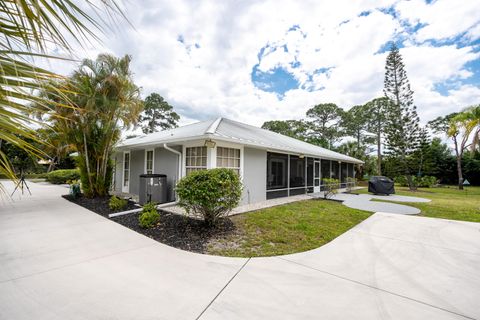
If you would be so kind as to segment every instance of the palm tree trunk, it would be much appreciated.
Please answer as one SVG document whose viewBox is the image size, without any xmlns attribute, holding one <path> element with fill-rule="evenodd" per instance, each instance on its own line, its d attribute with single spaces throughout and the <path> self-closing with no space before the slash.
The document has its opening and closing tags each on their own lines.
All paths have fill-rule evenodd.
<svg viewBox="0 0 480 320">
<path fill-rule="evenodd" d="M 456 136 L 452 137 L 452 138 L 454 142 L 456 156 L 457 164 L 458 184 L 458 186 L 459 190 L 463 190 L 463 181 L 462 162 L 462 157 L 463 153 L 462 150 L 459 150 L 457 141 Z"/>
<path fill-rule="evenodd" d="M 90 185 L 89 188 L 92 192 L 93 190 L 93 183 L 91 175 L 89 159 L 89 155 L 88 151 L 86 135 L 85 136 L 85 131 L 83 131 L 83 140 L 84 146 L 85 160 L 85 164 L 87 171 L 88 180 Z"/>
</svg>

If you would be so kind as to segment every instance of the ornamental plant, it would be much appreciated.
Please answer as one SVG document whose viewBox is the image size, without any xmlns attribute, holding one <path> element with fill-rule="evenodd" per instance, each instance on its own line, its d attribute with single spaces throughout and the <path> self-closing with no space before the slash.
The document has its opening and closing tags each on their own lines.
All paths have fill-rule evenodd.
<svg viewBox="0 0 480 320">
<path fill-rule="evenodd" d="M 114 195 L 114 196 L 111 197 L 109 201 L 109 208 L 113 211 L 119 211 L 123 209 L 127 206 L 128 202 L 126 199 L 123 199 L 118 197 Z"/>
<path fill-rule="evenodd" d="M 217 223 L 219 219 L 224 217 L 234 208 L 239 204 L 242 193 L 242 184 L 238 175 L 234 170 L 223 168 L 218 168 L 207 170 L 195 171 L 180 180 L 177 185 L 176 189 L 179 199 L 179 206 L 185 209 L 187 213 L 202 218 L 208 226 L 213 226 Z"/>
<path fill-rule="evenodd" d="M 151 202 L 147 202 L 143 207 L 141 215 L 139 217 L 139 225 L 143 228 L 150 228 L 156 225 L 160 219 L 160 216 L 156 208 L 156 204 Z"/>
<path fill-rule="evenodd" d="M 324 199 L 329 199 L 331 198 L 337 193 L 340 186 L 340 181 L 337 179 L 329 178 L 325 178 L 324 181 Z"/>
</svg>

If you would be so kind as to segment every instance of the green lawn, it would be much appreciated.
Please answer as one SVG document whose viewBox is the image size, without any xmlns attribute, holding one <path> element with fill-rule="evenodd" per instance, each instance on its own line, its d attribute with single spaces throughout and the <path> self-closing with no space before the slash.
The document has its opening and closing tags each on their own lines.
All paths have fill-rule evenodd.
<svg viewBox="0 0 480 320">
<path fill-rule="evenodd" d="M 480 222 L 480 187 L 467 187 L 466 190 L 458 190 L 455 186 L 432 188 L 421 188 L 414 192 L 408 190 L 408 188 L 395 186 L 396 194 L 401 195 L 422 197 L 433 200 L 428 203 L 411 203 L 397 202 L 400 204 L 405 204 L 421 209 L 420 216 L 476 222 Z M 367 193 L 367 189 L 360 189 L 359 193 Z M 377 201 L 384 201 L 382 200 L 374 200 Z"/>
<path fill-rule="evenodd" d="M 371 215 L 371 213 L 346 207 L 338 202 L 323 200 L 306 200 L 235 216 L 231 218 L 238 230 L 235 234 L 210 241 L 207 250 L 209 254 L 244 257 L 280 255 L 304 251 L 316 248 L 327 243 L 359 223 Z"/>
</svg>

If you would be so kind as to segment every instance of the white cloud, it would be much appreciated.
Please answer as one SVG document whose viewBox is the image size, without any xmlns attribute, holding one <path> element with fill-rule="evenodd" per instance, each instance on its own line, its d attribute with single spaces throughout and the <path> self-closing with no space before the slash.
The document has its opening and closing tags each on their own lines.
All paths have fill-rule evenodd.
<svg viewBox="0 0 480 320">
<path fill-rule="evenodd" d="M 415 38 L 419 41 L 424 41 L 430 39 L 446 39 L 454 37 L 464 32 L 478 24 L 479 20 L 480 4 L 479 0 L 466 0 L 460 1 L 442 0 L 438 0 L 428 5 L 424 0 L 414 0 L 410 1 L 402 1 L 395 7 L 400 13 L 400 17 L 407 20 L 414 25 L 419 23 L 427 25 L 419 30 Z"/>
<path fill-rule="evenodd" d="M 479 85 L 459 85 L 444 96 L 435 91 L 434 83 L 467 78 L 472 74 L 465 67 L 465 63 L 479 58 L 470 45 L 459 49 L 454 45 L 438 47 L 415 44 L 422 39 L 444 39 L 468 31 L 469 39 L 479 36 L 477 1 L 465 1 L 461 9 L 455 7 L 456 2 L 439 0 L 428 6 L 422 1 L 398 2 L 394 0 L 362 1 L 274 1 L 189 1 L 145 0 L 127 3 L 126 13 L 135 30 L 124 23 L 117 28 L 121 30 L 106 36 L 102 45 L 89 46 L 76 55 L 94 57 L 96 53 L 108 51 L 118 55 L 131 54 L 136 83 L 143 88 L 144 95 L 154 91 L 164 96 L 183 116 L 183 122 L 223 116 L 257 125 L 271 119 L 301 118 L 309 107 L 321 102 L 334 102 L 343 107 L 363 103 L 382 94 L 385 53 L 377 53 L 389 41 L 399 35 L 409 38 L 407 47 L 402 49 L 420 113 L 424 120 L 448 110 L 450 105 L 472 104 L 478 97 Z M 251 74 L 253 67 L 260 62 L 259 69 L 267 72 L 280 65 L 293 74 L 301 84 L 318 89 L 313 91 L 298 89 L 288 91 L 281 100 L 275 93 L 262 91 L 253 84 Z M 393 5 L 400 13 L 401 19 L 429 24 L 415 34 L 407 34 L 401 22 L 383 10 Z M 72 68 L 71 64 L 51 62 L 52 68 L 65 74 Z M 267 54 L 259 62 L 258 53 L 268 45 L 277 49 Z M 320 68 L 330 68 L 327 73 L 314 73 Z M 296 68 L 290 66 L 295 60 L 301 64 Z M 298 26 L 297 30 L 289 31 L 293 26 Z M 370 14 L 360 16 L 363 11 Z M 283 45 L 289 49 L 284 52 Z"/>
</svg>

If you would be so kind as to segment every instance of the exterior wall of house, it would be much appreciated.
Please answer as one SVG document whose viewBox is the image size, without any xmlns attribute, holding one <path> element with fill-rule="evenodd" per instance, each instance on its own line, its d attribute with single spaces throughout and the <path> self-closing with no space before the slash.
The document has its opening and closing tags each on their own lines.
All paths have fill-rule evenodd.
<svg viewBox="0 0 480 320">
<path fill-rule="evenodd" d="M 154 153 L 154 173 L 167 175 L 168 195 L 168 201 L 175 201 L 175 194 L 174 189 L 175 185 L 178 180 L 178 155 L 170 151 L 163 148 L 155 148 Z M 181 152 L 181 147 L 173 147 L 171 148 Z"/>
<path fill-rule="evenodd" d="M 263 150 L 245 147 L 244 150 L 244 160 L 243 179 L 244 189 L 241 204 L 246 204 L 258 202 L 266 200 L 266 174 L 267 154 L 266 150 Z"/>
<path fill-rule="evenodd" d="M 130 177 L 129 193 L 139 195 L 139 179 L 140 181 L 139 175 L 145 173 L 145 150 L 133 150 L 130 152 L 131 161 L 130 168 L 131 166 Z"/>
</svg>

